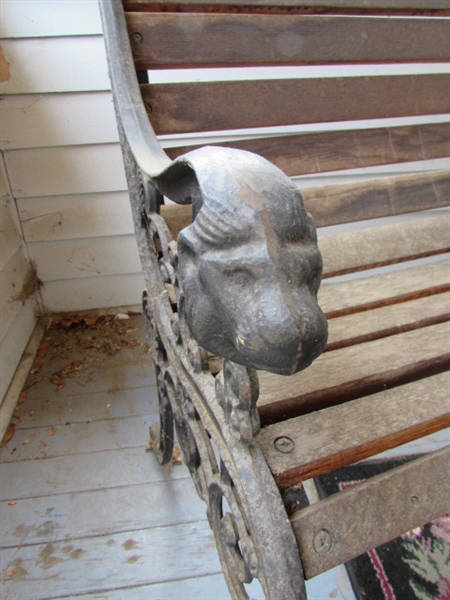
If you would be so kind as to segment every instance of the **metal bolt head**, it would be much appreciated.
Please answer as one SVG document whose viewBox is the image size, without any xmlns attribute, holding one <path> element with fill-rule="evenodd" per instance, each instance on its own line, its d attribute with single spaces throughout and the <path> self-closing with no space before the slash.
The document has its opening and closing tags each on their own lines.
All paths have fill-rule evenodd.
<svg viewBox="0 0 450 600">
<path fill-rule="evenodd" d="M 143 39 L 142 35 L 138 32 L 134 32 L 131 36 L 131 40 L 133 44 L 139 45 L 143 43 Z"/>
<path fill-rule="evenodd" d="M 295 445 L 292 439 L 286 436 L 280 436 L 274 440 L 274 445 L 275 449 L 282 453 L 290 453 L 294 450 Z"/>
<path fill-rule="evenodd" d="M 325 529 L 321 529 L 315 536 L 314 541 L 314 548 L 317 553 L 322 554 L 329 552 L 333 545 L 333 540 L 331 535 L 329 531 Z"/>
</svg>

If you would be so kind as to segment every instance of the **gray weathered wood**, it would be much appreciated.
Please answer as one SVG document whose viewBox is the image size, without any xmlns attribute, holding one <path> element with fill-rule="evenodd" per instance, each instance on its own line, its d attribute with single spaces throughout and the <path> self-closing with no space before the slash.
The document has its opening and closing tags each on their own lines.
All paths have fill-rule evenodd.
<svg viewBox="0 0 450 600">
<path fill-rule="evenodd" d="M 439 517 L 450 510 L 450 479 L 447 475 L 450 455 L 450 447 L 408 463 L 313 505 L 294 515 L 291 520 L 302 557 L 303 566 L 307 579 L 314 576 L 394 538 L 415 527 Z M 314 540 L 317 534 L 324 530 L 331 536 L 332 546 L 328 552 L 320 553 L 314 550 Z"/>
<path fill-rule="evenodd" d="M 446 372 L 441 374 L 362 398 L 337 406 L 272 425 L 262 430 L 256 441 L 263 453 L 279 486 L 284 487 L 337 469 L 440 429 L 450 426 L 450 405 L 448 395 L 450 383 L 450 373 Z M 295 445 L 291 453 L 280 453 L 275 446 L 275 440 L 283 436 L 290 438 Z"/>
<path fill-rule="evenodd" d="M 419 258 L 449 251 L 450 247 L 449 229 L 450 225 L 450 214 L 431 218 L 397 223 L 390 225 L 324 236 L 319 239 L 319 247 L 322 253 L 324 266 L 323 271 L 324 276 L 335 276 L 361 270 Z"/>
<path fill-rule="evenodd" d="M 2 464 L 2 484 L 0 492 L 0 500 L 12 501 L 29 497 L 31 485 L 33 497 L 48 496 L 57 490 L 58 494 L 67 493 L 76 493 L 103 488 L 134 485 L 182 478 L 186 477 L 186 469 L 181 465 L 177 465 L 167 474 L 164 470 L 155 468 L 157 464 L 155 456 L 145 451 L 148 435 L 142 434 L 142 446 L 66 456 L 50 458 L 43 460 L 29 460 Z"/>
<path fill-rule="evenodd" d="M 275 422 L 333 405 L 417 379 L 425 375 L 444 370 L 450 366 L 450 328 L 447 322 L 368 342 L 322 354 L 308 369 L 288 378 L 264 372 L 259 373 L 260 385 L 259 412 L 263 423 Z"/>
<path fill-rule="evenodd" d="M 450 260 L 443 260 L 436 263 L 410 267 L 397 271 L 390 272 L 359 278 L 355 280 L 333 283 L 325 281 L 322 285 L 318 296 L 320 305 L 329 318 L 391 304 L 419 297 L 423 297 L 450 289 Z"/>
<path fill-rule="evenodd" d="M 77 539 L 95 536 L 105 536 L 116 533 L 130 532 L 157 527 L 166 527 L 176 524 L 202 520 L 205 516 L 204 504 L 198 497 L 187 471 L 182 479 L 143 483 L 134 485 L 97 489 L 79 493 L 70 493 L 20 499 L 12 506 L 5 502 L 1 506 L 2 516 L 0 527 L 2 548 L 61 542 L 68 539 Z M 161 502 L 161 498 L 170 497 L 172 502 Z M 118 510 L 122 506 L 127 510 Z M 160 468 L 155 464 L 154 470 Z"/>
<path fill-rule="evenodd" d="M 391 335 L 445 321 L 450 319 L 450 292 L 446 292 L 382 307 L 339 317 L 330 320 L 328 340 L 326 351 L 335 350 L 350 345 L 384 337 Z"/>
<path fill-rule="evenodd" d="M 12 577 L 6 577 L 3 586 L 4 597 L 12 597 L 31 600 L 36 598 L 57 599 L 94 590 L 108 591 L 118 588 L 130 588 L 137 585 L 162 582 L 175 577 L 179 579 L 220 573 L 218 555 L 209 551 L 214 539 L 206 520 L 194 523 L 181 524 L 169 528 L 165 527 L 113 534 L 109 536 L 90 537 L 76 540 L 27 546 L 0 551 L 1 562 L 7 572 L 16 570 Z"/>
</svg>

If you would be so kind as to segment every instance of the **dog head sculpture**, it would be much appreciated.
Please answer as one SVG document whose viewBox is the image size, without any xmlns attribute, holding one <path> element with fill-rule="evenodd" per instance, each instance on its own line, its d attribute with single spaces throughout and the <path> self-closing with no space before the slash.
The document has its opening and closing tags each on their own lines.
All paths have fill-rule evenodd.
<svg viewBox="0 0 450 600">
<path fill-rule="evenodd" d="M 242 365 L 286 375 L 292 374 L 306 367 L 321 353 L 327 338 L 327 322 L 316 301 L 323 268 L 313 219 L 305 210 L 300 192 L 284 173 L 268 161 L 249 152 L 216 147 L 206 147 L 186 154 L 175 161 L 158 187 L 177 202 L 193 202 L 193 223 L 179 233 L 178 254 L 187 321 L 193 336 L 203 348 Z"/>
</svg>

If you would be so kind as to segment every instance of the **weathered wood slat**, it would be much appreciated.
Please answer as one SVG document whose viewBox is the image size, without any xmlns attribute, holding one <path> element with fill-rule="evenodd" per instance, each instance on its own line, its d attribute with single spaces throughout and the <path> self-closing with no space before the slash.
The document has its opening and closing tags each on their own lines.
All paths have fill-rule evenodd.
<svg viewBox="0 0 450 600">
<path fill-rule="evenodd" d="M 220 567 L 217 552 L 211 552 L 213 535 L 206 520 L 166 527 L 119 533 L 108 536 L 87 537 L 77 540 L 27 546 L 0 551 L 0 561 L 9 571 L 17 570 L 20 588 L 20 598 L 61 598 L 93 591 L 103 591 L 126 588 L 125 597 L 131 588 L 141 583 L 161 583 L 175 577 L 179 579 L 219 573 Z M 18 586 L 17 580 L 10 576 L 4 579 L 4 597 L 13 598 Z"/>
<path fill-rule="evenodd" d="M 241 149 L 261 155 L 281 168 L 287 175 L 291 176 L 379 165 L 440 158 L 448 155 L 450 135 L 450 123 L 433 124 L 349 131 L 335 131 L 323 133 L 294 135 L 263 138 L 220 143 L 216 145 Z M 167 149 L 168 156 L 174 158 L 200 146 L 185 146 Z"/>
<path fill-rule="evenodd" d="M 132 45 L 133 56 L 137 69 L 145 70 L 157 67 L 178 67 L 197 66 L 262 65 L 324 63 L 379 62 L 444 61 L 450 58 L 450 22 L 444 19 L 436 23 L 428 19 L 414 18 L 398 20 L 394 19 L 346 16 L 302 16 L 289 13 L 284 15 L 215 14 L 137 13 L 127 14 L 127 25 L 130 36 L 138 32 L 142 37 L 141 43 Z"/>
<path fill-rule="evenodd" d="M 168 475 L 163 469 L 152 468 L 148 461 L 153 461 L 153 466 L 157 466 L 156 458 L 145 451 L 148 435 L 142 436 L 142 446 L 138 447 L 109 450 L 90 453 L 50 458 L 40 461 L 29 460 L 2 464 L 2 476 L 1 501 L 17 500 L 30 497 L 30 485 L 32 485 L 32 494 L 34 498 L 52 495 L 56 489 L 58 494 L 77 493 L 103 488 L 109 488 L 142 484 L 150 485 L 155 482 L 184 478 L 187 472 L 183 469 L 173 469 Z M 39 470 L 35 467 L 38 461 L 40 466 Z"/>
<path fill-rule="evenodd" d="M 84 423 L 88 420 L 117 419 L 137 415 L 156 414 L 158 409 L 157 389 L 148 383 L 142 388 L 127 389 L 126 394 L 119 390 L 112 390 L 97 392 L 92 392 L 84 390 L 75 397 L 60 396 L 58 392 L 50 390 L 46 396 L 34 398 L 32 402 L 26 401 L 18 406 L 17 416 L 21 419 L 16 426 L 16 434 L 21 430 L 28 431 L 40 427 L 50 428 L 57 425 L 69 423 L 73 424 Z"/>
<path fill-rule="evenodd" d="M 406 269 L 339 283 L 324 283 L 319 290 L 319 303 L 328 319 L 360 311 L 365 311 L 382 306 L 394 304 L 415 298 L 427 296 L 450 289 L 450 264 L 448 260 L 443 260 L 435 263 L 412 267 Z"/>
<path fill-rule="evenodd" d="M 311 212 L 318 227 L 359 221 L 448 206 L 450 202 L 450 171 L 445 170 L 413 174 L 387 177 L 375 180 L 345 184 L 307 188 L 302 192 L 307 210 Z"/>
<path fill-rule="evenodd" d="M 450 214 L 436 217 L 410 221 L 379 227 L 324 236 L 319 239 L 319 245 L 323 258 L 324 265 L 323 272 L 324 276 L 334 276 L 409 260 L 450 251 Z"/>
<path fill-rule="evenodd" d="M 355 344 L 373 340 L 445 321 L 450 319 L 450 292 L 447 292 L 426 297 L 365 311 L 330 319 L 328 341 L 325 351 L 331 351 Z"/>
<path fill-rule="evenodd" d="M 317 227 L 320 227 L 405 213 L 448 206 L 450 202 L 450 171 L 445 171 L 430 172 L 389 177 L 362 182 L 305 188 L 302 193 L 306 209 L 313 215 Z M 176 239 L 180 231 L 191 223 L 192 210 L 189 205 L 168 205 L 161 208 L 161 214 L 165 218 L 174 239 Z"/>
<path fill-rule="evenodd" d="M 420 9 L 437 10 L 450 8 L 449 0 L 336 0 L 303 0 L 301 4 L 305 7 L 317 8 L 322 9 L 323 7 L 340 9 L 353 8 L 369 10 L 380 9 L 398 10 L 409 9 L 416 10 Z M 294 7 L 298 6 L 298 0 L 183 0 L 181 3 L 180 0 L 124 0 L 125 10 L 143 10 L 146 8 L 153 11 L 159 5 L 166 6 L 176 5 L 180 8 L 185 6 L 185 10 L 191 5 L 210 5 L 215 7 L 231 5 L 239 7 Z"/>
<path fill-rule="evenodd" d="M 263 424 L 272 423 L 371 394 L 441 372 L 450 367 L 450 328 L 447 322 L 344 348 L 338 351 L 324 353 L 306 370 L 288 378 L 264 372 L 259 373 L 260 384 L 259 413 Z"/>
<path fill-rule="evenodd" d="M 142 84 L 141 89 L 144 100 L 151 110 L 151 121 L 156 133 L 184 133 L 192 131 L 208 131 L 308 123 L 312 123 L 434 114 L 450 113 L 450 97 L 448 93 L 449 77 L 445 75 L 391 76 L 317 79 L 197 83 L 152 85 Z"/>
<path fill-rule="evenodd" d="M 450 373 L 446 372 L 441 374 L 349 402 L 345 404 L 272 425 L 262 430 L 257 439 L 257 444 L 263 453 L 279 486 L 284 488 L 299 482 L 334 470 L 444 428 L 450 426 L 450 407 L 448 395 L 450 383 Z M 286 437 L 293 441 L 293 450 L 289 453 L 279 452 L 274 445 L 278 437 Z"/>
<path fill-rule="evenodd" d="M 450 447 L 417 459 L 328 498 L 294 515 L 291 521 L 298 544 L 306 577 L 310 578 L 396 537 L 407 531 L 441 516 L 450 510 L 450 480 L 447 476 L 450 456 Z M 331 536 L 331 548 L 326 552 L 317 552 L 314 548 L 314 541 L 319 531 L 325 531 L 325 536 Z"/>
<path fill-rule="evenodd" d="M 98 489 L 81 493 L 58 494 L 57 499 L 52 495 L 36 498 L 19 499 L 12 507 L 5 502 L 1 506 L 3 517 L 0 524 L 1 540 L 1 548 L 15 547 L 20 541 L 25 545 L 62 542 L 69 537 L 81 538 L 95 536 L 104 536 L 116 533 L 156 527 L 166 527 L 181 522 L 187 522 L 204 519 L 204 506 L 198 496 L 186 471 L 185 478 L 103 489 Z M 151 456 L 146 454 L 148 468 L 157 470 L 158 466 L 151 461 Z M 166 494 L 170 494 L 173 502 L 169 503 L 157 501 Z M 24 519 L 24 515 L 33 514 L 32 525 Z M 118 506 L 126 506 L 126 510 L 118 511 Z"/>
</svg>

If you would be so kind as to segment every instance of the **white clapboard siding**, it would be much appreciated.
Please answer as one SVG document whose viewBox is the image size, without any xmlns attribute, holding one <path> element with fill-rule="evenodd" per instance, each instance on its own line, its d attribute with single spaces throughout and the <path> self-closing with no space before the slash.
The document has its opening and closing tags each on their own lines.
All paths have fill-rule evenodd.
<svg viewBox="0 0 450 600">
<path fill-rule="evenodd" d="M 36 323 L 35 310 L 35 303 L 33 298 L 27 298 L 24 287 L 30 276 L 30 266 L 26 258 L 25 248 L 19 231 L 17 227 L 18 219 L 4 172 L 4 167 L 1 162 L 0 169 L 0 315 L 0 405 L 2 404 L 4 396 L 14 374 L 26 345 Z"/>
<path fill-rule="evenodd" d="M 13 256 L 8 262 L 0 274 L 0 342 L 2 341 L 17 314 L 18 314 L 27 295 L 26 291 L 24 287 L 28 280 L 30 275 L 30 266 L 23 253 L 22 247 L 19 247 Z"/>
<path fill-rule="evenodd" d="M 18 199 L 18 207 L 25 239 L 28 243 L 37 242 L 49 242 L 59 240 L 69 240 L 81 237 L 86 238 L 130 234 L 134 233 L 128 192 L 118 192 L 58 196 Z"/>
<path fill-rule="evenodd" d="M 5 150 L 89 144 L 100 144 L 119 141 L 111 91 L 100 92 L 69 93 L 61 94 L 30 94 L 5 96 L 2 101 L 2 133 L 0 141 L 0 149 Z"/>
<path fill-rule="evenodd" d="M 52 242 L 33 243 L 28 245 L 30 255 L 40 276 L 45 282 L 64 279 L 75 279 L 89 277 L 95 277 L 107 275 L 120 275 L 130 273 L 139 273 L 141 269 L 136 242 L 134 235 L 125 235 L 123 236 L 103 237 Z"/>
<path fill-rule="evenodd" d="M 41 37 L 101 34 L 102 28 L 97 0 L 43 0 L 39 1 L 33 0 L 2 0 L 1 7 L 2 13 L 1 38 Z"/>
<path fill-rule="evenodd" d="M 128 306 L 140 306 L 144 284 L 143 276 L 140 272 L 134 274 L 106 276 L 102 277 L 64 280 L 46 282 L 41 290 L 44 305 L 49 312 L 58 312 L 85 310 L 100 308 Z"/>
<path fill-rule="evenodd" d="M 2 205 L 0 205 L 0 272 L 3 270 L 12 257 L 22 245 L 22 240 L 11 213 L 11 209 L 10 202 L 6 202 Z M 7 198 L 5 195 L 2 199 Z"/>
<path fill-rule="evenodd" d="M 1 343 L 0 350 L 1 357 L 0 364 L 0 399 L 2 401 L 15 372 L 23 353 L 36 324 L 36 309 L 34 300 L 30 298 L 21 306 L 20 311 L 9 328 L 4 338 Z"/>
<path fill-rule="evenodd" d="M 0 84 L 0 93 L 5 95 L 14 94 L 109 90 L 110 84 L 107 69 L 106 54 L 102 35 L 89 37 L 73 37 L 14 39 L 2 40 L 1 45 L 3 50 L 4 58 L 9 65 L 9 79 Z"/>
<path fill-rule="evenodd" d="M 30 197 L 124 191 L 127 189 L 124 169 L 120 145 L 115 144 L 72 146 L 18 150 L 5 153 L 5 160 L 9 174 L 13 194 L 15 198 L 30 198 Z M 86 219 L 90 218 L 88 213 Z"/>
</svg>

